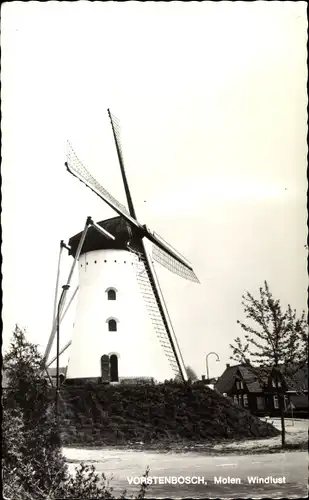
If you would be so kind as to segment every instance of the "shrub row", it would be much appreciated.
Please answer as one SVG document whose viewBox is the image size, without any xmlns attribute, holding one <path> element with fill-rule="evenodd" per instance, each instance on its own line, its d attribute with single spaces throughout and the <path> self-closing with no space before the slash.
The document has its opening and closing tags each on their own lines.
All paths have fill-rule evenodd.
<svg viewBox="0 0 309 500">
<path fill-rule="evenodd" d="M 259 437 L 269 437 L 279 434 L 275 428 L 254 416 L 243 408 L 235 404 L 229 399 L 201 384 L 186 385 L 174 383 L 167 383 L 155 385 L 104 385 L 87 383 L 79 386 L 62 386 L 61 394 L 62 406 L 62 434 L 63 444 L 91 444 L 95 445 L 110 444 L 122 444 L 133 441 L 152 442 L 166 440 L 175 442 L 184 440 L 201 441 L 231 437 L 235 439 Z"/>
</svg>

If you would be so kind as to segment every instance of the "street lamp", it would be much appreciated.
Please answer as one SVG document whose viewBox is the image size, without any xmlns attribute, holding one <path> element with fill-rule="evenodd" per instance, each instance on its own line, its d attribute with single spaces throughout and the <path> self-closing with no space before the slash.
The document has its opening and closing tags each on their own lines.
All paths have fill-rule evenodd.
<svg viewBox="0 0 309 500">
<path fill-rule="evenodd" d="M 216 356 L 217 358 L 216 360 L 217 362 L 220 361 L 219 355 L 215 352 L 209 352 L 206 356 L 206 364 L 207 378 L 208 382 L 210 380 L 209 375 L 208 361 L 208 357 L 212 354 Z"/>
<path fill-rule="evenodd" d="M 69 288 L 70 286 L 71 285 L 67 284 L 62 286 L 62 292 L 58 303 L 57 312 L 56 322 L 57 332 L 57 349 L 56 353 L 57 357 L 56 363 L 56 413 L 58 419 L 59 409 L 59 399 L 60 385 L 59 372 L 60 340 L 60 312 L 62 303 L 64 298 L 65 293 Z"/>
</svg>

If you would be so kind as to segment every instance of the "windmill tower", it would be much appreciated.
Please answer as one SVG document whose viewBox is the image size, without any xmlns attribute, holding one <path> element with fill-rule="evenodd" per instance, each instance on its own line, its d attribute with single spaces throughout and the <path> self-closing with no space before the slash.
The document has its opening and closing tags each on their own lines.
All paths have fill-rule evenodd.
<svg viewBox="0 0 309 500">
<path fill-rule="evenodd" d="M 120 129 L 118 120 L 108 111 L 128 205 L 128 209 L 122 205 L 103 188 L 91 175 L 78 158 L 69 144 L 66 166 L 69 172 L 80 180 L 115 211 L 118 216 L 96 223 L 88 217 L 84 230 L 70 238 L 69 246 L 63 245 L 75 259 L 61 298 L 65 295 L 75 266 L 78 266 L 79 280 L 77 307 L 72 339 L 58 354 L 58 364 L 60 354 L 71 344 L 70 355 L 66 375 L 67 379 L 92 379 L 97 381 L 114 382 L 138 379 L 151 379 L 162 380 L 176 376 L 183 380 L 187 379 L 185 366 L 168 313 L 153 264 L 153 259 L 173 272 L 187 279 L 199 282 L 190 263 L 160 237 L 138 221 L 136 215 L 125 171 L 120 140 Z M 55 359 L 47 363 L 56 330 L 54 321 L 52 332 L 47 346 L 44 358 L 48 367 Z M 151 257 L 146 245 L 151 243 L 153 248 Z M 59 315 L 64 314 L 64 303 L 61 303 Z"/>
</svg>

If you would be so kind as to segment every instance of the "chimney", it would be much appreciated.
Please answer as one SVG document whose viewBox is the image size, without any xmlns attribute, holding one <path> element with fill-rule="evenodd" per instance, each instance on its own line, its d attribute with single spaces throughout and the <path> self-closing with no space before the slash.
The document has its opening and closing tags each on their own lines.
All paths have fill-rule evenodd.
<svg viewBox="0 0 309 500">
<path fill-rule="evenodd" d="M 228 363 L 226 363 L 226 368 L 229 368 L 230 366 L 230 364 Z"/>
<path fill-rule="evenodd" d="M 205 379 L 205 375 L 202 375 L 202 381 L 206 380 Z"/>
</svg>

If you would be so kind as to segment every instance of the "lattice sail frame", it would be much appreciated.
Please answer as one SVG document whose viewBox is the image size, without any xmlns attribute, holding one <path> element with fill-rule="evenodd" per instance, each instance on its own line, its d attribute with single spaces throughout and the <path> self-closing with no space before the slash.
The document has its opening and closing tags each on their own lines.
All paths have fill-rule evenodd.
<svg viewBox="0 0 309 500">
<path fill-rule="evenodd" d="M 153 245 L 152 254 L 153 259 L 168 270 L 188 280 L 199 283 L 199 281 L 193 270 L 188 260 L 183 256 L 160 236 L 154 232 L 151 234 L 152 240 L 156 240 L 168 247 L 184 261 L 186 261 L 189 267 L 186 266 L 178 261 L 157 245 L 155 241 L 151 241 Z M 116 144 L 122 165 L 124 169 L 123 151 L 121 141 L 121 128 L 119 119 L 108 110 L 115 136 Z"/>
<path fill-rule="evenodd" d="M 68 140 L 67 143 L 67 167 L 72 174 L 76 176 L 97 194 L 98 192 L 106 198 L 113 204 L 121 210 L 124 214 L 130 215 L 126 207 L 119 202 L 93 177 L 77 156 L 72 146 Z"/>
<path fill-rule="evenodd" d="M 141 237 L 145 237 L 151 241 L 153 245 L 152 255 L 154 260 L 170 271 L 188 280 L 199 283 L 199 281 L 192 268 L 191 264 L 177 251 L 161 237 L 157 234 L 150 231 L 147 227 L 140 224 L 135 218 L 131 216 L 127 208 L 123 205 L 106 190 L 90 173 L 77 156 L 69 141 L 67 141 L 67 159 L 66 166 L 70 173 L 76 177 L 106 202 L 112 208 L 120 215 L 122 216 L 135 227 L 139 229 L 141 233 Z M 110 114 L 117 140 L 118 149 L 122 161 L 122 149 L 120 139 L 120 127 L 118 119 L 115 116 Z M 174 257 L 164 249 L 164 247 L 175 255 Z"/>
<path fill-rule="evenodd" d="M 115 133 L 117 142 L 118 148 L 121 158 L 121 159 L 123 163 L 123 154 L 121 142 L 121 128 L 119 119 L 114 115 L 110 112 L 110 116 Z"/>
<path fill-rule="evenodd" d="M 193 270 L 185 266 L 180 262 L 173 258 L 166 252 L 162 251 L 157 245 L 153 244 L 152 247 L 152 256 L 154 260 L 167 269 L 173 273 L 178 275 L 185 279 L 198 283 L 200 283 L 196 275 Z M 159 236 L 155 233 L 156 237 Z M 160 237 L 161 241 L 163 239 Z"/>
</svg>

